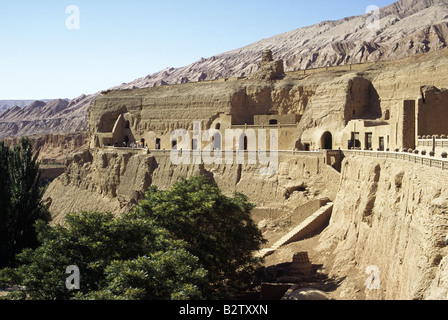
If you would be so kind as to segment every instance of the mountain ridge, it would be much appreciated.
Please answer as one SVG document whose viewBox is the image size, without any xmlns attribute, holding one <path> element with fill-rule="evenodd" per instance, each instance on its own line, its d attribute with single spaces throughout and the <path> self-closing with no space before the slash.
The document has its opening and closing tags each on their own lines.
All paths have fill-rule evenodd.
<svg viewBox="0 0 448 320">
<path fill-rule="evenodd" d="M 275 57 L 284 60 L 286 71 L 292 71 L 330 66 L 403 58 L 413 54 L 428 52 L 446 47 L 446 40 L 448 36 L 448 0 L 401 0 L 393 4 L 379 9 L 380 23 L 380 30 L 365 27 L 370 14 L 348 17 L 339 20 L 325 21 L 309 26 L 297 29 L 255 42 L 244 47 L 229 51 L 207 58 L 203 58 L 187 66 L 176 68 L 167 68 L 155 73 L 115 87 L 112 89 L 128 89 L 155 86 L 161 84 L 172 84 L 219 79 L 217 78 L 247 76 L 258 70 L 261 53 L 267 49 L 272 50 Z M 407 19 L 413 17 L 412 22 Z"/>
<path fill-rule="evenodd" d="M 372 14 L 368 13 L 332 21 L 325 21 L 309 26 L 282 33 L 278 35 L 258 41 L 243 47 L 206 58 L 202 58 L 189 65 L 178 68 L 166 68 L 160 71 L 108 89 L 113 90 L 132 89 L 210 80 L 232 77 L 243 77 L 248 76 L 259 70 L 262 52 L 268 49 L 272 50 L 275 58 L 284 60 L 285 72 L 314 68 L 400 59 L 418 54 L 436 51 L 447 47 L 448 39 L 448 0 L 401 0 L 380 9 L 378 14 L 380 18 L 378 28 L 372 28 Z M 87 111 L 89 106 L 102 92 L 83 95 L 69 101 L 67 105 L 40 107 L 41 113 L 33 112 L 26 108 L 16 109 L 14 115 L 5 111 L 0 114 L 0 138 L 9 136 L 78 131 L 88 130 Z"/>
</svg>

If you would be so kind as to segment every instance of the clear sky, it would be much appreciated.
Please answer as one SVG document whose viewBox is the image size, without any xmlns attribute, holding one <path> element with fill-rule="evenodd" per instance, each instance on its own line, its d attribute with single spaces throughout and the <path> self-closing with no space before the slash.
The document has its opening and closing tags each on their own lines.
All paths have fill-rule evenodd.
<svg viewBox="0 0 448 320">
<path fill-rule="evenodd" d="M 0 99 L 37 99 L 74 98 L 82 94 L 89 94 L 140 78 L 168 67 L 180 67 L 223 52 L 239 48 L 259 40 L 326 20 L 335 20 L 350 16 L 364 14 L 367 7 L 371 5 L 381 7 L 391 4 L 394 0 L 192 0 L 107 0 L 0 0 Z"/>
</svg>

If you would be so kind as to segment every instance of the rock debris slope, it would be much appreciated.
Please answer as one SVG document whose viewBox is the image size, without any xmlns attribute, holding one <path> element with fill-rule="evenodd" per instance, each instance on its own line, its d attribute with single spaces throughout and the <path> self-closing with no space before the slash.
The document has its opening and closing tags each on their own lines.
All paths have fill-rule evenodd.
<svg viewBox="0 0 448 320">
<path fill-rule="evenodd" d="M 448 32 L 448 0 L 401 0 L 391 5 L 380 9 L 380 18 L 379 29 L 365 27 L 371 16 L 367 14 L 334 21 L 324 21 L 318 24 L 298 29 L 256 42 L 244 47 L 207 58 L 203 58 L 187 66 L 179 68 L 167 68 L 158 72 L 115 87 L 114 89 L 131 89 L 218 79 L 218 78 L 248 76 L 259 70 L 261 54 L 265 49 L 271 49 L 275 57 L 284 61 L 286 72 L 302 69 L 396 59 L 439 50 L 447 46 Z M 50 133 L 71 132 L 88 129 L 87 110 L 99 93 L 83 95 L 70 101 L 63 108 L 58 101 L 53 112 L 32 112 L 28 108 L 9 110 L 0 113 L 0 137 Z M 30 107 L 50 109 L 50 105 L 46 107 L 34 102 Z"/>
</svg>

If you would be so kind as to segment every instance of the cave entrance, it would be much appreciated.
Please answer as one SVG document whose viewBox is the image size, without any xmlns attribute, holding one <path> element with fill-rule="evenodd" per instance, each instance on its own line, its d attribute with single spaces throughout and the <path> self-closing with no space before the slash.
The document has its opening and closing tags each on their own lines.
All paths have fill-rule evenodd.
<svg viewBox="0 0 448 320">
<path fill-rule="evenodd" d="M 328 132 L 328 131 L 324 133 L 321 138 L 321 149 L 332 150 L 333 148 L 333 138 L 331 132 Z"/>
</svg>

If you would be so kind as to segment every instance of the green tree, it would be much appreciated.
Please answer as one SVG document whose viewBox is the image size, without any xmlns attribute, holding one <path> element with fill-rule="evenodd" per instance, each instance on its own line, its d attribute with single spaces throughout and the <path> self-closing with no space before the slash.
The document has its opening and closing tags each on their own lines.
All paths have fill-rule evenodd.
<svg viewBox="0 0 448 320">
<path fill-rule="evenodd" d="M 201 175 L 186 179 L 182 178 L 167 191 L 158 190 L 155 186 L 150 187 L 144 198 L 130 215 L 135 219 L 142 218 L 154 221 L 155 225 L 168 230 L 175 238 L 184 240 L 187 244 L 187 248 L 194 256 L 198 257 L 201 264 L 208 272 L 208 285 L 204 291 L 207 297 L 221 297 L 232 289 L 238 289 L 240 284 L 239 280 L 242 274 L 251 274 L 260 261 L 253 254 L 265 240 L 251 218 L 251 211 L 255 206 L 248 202 L 247 196 L 240 193 L 234 193 L 233 197 L 224 196 L 217 186 L 213 185 L 206 176 Z"/>
<path fill-rule="evenodd" d="M 41 244 L 36 250 L 27 249 L 18 255 L 19 268 L 6 268 L 0 271 L 0 284 L 20 285 L 26 288 L 24 292 L 30 299 L 189 299 L 229 297 L 230 289 L 238 288 L 242 274 L 251 274 L 259 261 L 253 255 L 264 240 L 250 216 L 253 206 L 244 195 L 236 192 L 232 198 L 226 196 L 204 176 L 181 179 L 165 192 L 152 186 L 135 209 L 118 217 L 111 214 L 93 213 L 68 214 L 64 225 L 51 226 L 42 221 L 37 224 L 38 238 Z M 64 272 L 69 265 L 76 265 L 80 271 L 80 290 L 68 291 L 64 280 L 69 276 Z"/>
<path fill-rule="evenodd" d="M 0 271 L 0 284 L 19 285 L 25 288 L 24 293 L 31 299 L 49 300 L 60 299 L 187 299 L 200 298 L 199 288 L 205 278 L 205 272 L 199 265 L 196 257 L 187 252 L 182 241 L 174 240 L 167 231 L 157 227 L 148 219 L 132 219 L 127 215 L 116 217 L 110 214 L 84 212 L 66 215 L 65 225 L 50 226 L 42 222 L 37 223 L 38 236 L 42 244 L 35 250 L 27 249 L 17 256 L 21 264 L 17 269 L 7 268 Z M 80 290 L 68 290 L 65 281 L 69 275 L 65 273 L 67 266 L 76 265 L 80 271 Z"/>
<path fill-rule="evenodd" d="M 11 200 L 10 193 L 10 185 L 9 162 L 9 148 L 4 145 L 3 140 L 0 144 L 0 267 L 6 266 L 12 259 L 13 254 L 11 249 L 14 243 L 13 234 L 13 229 L 11 224 L 10 209 Z"/>
<path fill-rule="evenodd" d="M 32 145 L 28 138 L 22 138 L 19 144 L 10 149 L 5 146 L 3 142 L 0 143 L 0 176 L 1 180 L 0 195 L 0 258 L 0 267 L 13 264 L 15 261 L 14 256 L 25 248 L 36 248 L 38 244 L 36 231 L 34 225 L 36 221 L 41 220 L 48 222 L 51 216 L 41 202 L 43 191 L 39 184 L 39 164 L 37 161 L 37 154 L 33 154 Z"/>
</svg>

